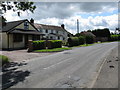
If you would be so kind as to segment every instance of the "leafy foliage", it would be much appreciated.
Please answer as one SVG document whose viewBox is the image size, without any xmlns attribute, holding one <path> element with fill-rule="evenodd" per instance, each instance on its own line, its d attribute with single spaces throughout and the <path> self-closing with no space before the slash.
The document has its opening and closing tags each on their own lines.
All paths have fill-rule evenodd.
<svg viewBox="0 0 120 90">
<path fill-rule="evenodd" d="M 92 31 L 93 34 L 97 37 L 108 37 L 109 39 L 110 35 L 110 32 L 108 28 L 103 28 L 105 29 L 97 29 Z"/>
<path fill-rule="evenodd" d="M 42 40 L 38 41 L 33 41 L 33 50 L 36 50 L 45 49 L 45 40 Z"/>
<path fill-rule="evenodd" d="M 85 43 L 85 37 L 84 36 L 80 36 L 78 37 L 79 41 L 79 45 L 81 45 Z"/>
<path fill-rule="evenodd" d="M 111 35 L 110 37 L 110 41 L 116 41 L 120 40 L 120 35 Z"/>
<path fill-rule="evenodd" d="M 9 61 L 9 60 L 7 56 L 1 55 L 0 56 L 0 63 L 2 66 L 10 62 Z"/>
<path fill-rule="evenodd" d="M 60 40 L 49 40 L 47 44 L 47 45 L 49 49 L 56 48 L 61 48 L 62 46 L 62 41 Z"/>
<path fill-rule="evenodd" d="M 17 12 L 18 16 L 20 16 L 21 11 L 28 11 L 28 10 L 33 13 L 36 8 L 36 7 L 33 2 L 0 2 L 0 7 L 2 8 L 2 12 L 5 13 L 6 13 L 7 10 L 14 10 L 12 11 Z"/>
<path fill-rule="evenodd" d="M 94 37 L 89 35 L 88 35 L 86 37 L 85 35 L 86 44 L 90 44 L 94 43 Z"/>
<path fill-rule="evenodd" d="M 71 37 L 69 38 L 68 39 L 68 43 L 70 47 L 74 46 L 78 46 L 79 44 L 79 38 L 77 37 Z"/>
</svg>

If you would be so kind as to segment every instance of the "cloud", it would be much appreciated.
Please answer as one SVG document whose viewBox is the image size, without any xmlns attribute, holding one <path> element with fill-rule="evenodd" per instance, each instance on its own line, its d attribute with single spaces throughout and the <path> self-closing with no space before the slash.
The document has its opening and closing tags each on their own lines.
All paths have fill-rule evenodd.
<svg viewBox="0 0 120 90">
<path fill-rule="evenodd" d="M 105 16 L 99 16 L 99 14 L 109 12 L 109 13 L 113 13 L 114 10 L 117 10 L 117 3 L 110 2 L 112 3 L 104 2 L 105 3 L 99 2 L 89 2 L 71 3 L 61 3 L 63 2 L 57 3 L 53 3 L 37 2 L 34 4 L 38 7 L 37 8 L 34 13 L 35 14 L 29 13 L 30 14 L 23 12 L 22 11 L 22 15 L 19 17 L 18 17 L 16 12 L 9 11 L 5 14 L 4 15 L 8 21 L 14 21 L 24 19 L 28 19 L 33 18 L 35 21 L 35 23 L 45 24 L 54 25 L 60 26 L 61 24 L 65 24 L 65 29 L 74 34 L 77 32 L 76 26 L 76 22 L 78 18 L 79 20 L 80 31 L 88 30 L 90 29 L 105 28 L 107 27 L 111 29 L 111 30 L 115 29 L 118 25 L 118 15 L 116 14 L 110 15 L 112 14 Z M 89 14 L 86 18 L 82 17 L 81 15 L 86 15 Z"/>
<path fill-rule="evenodd" d="M 92 30 L 100 28 L 100 29 L 104 28 L 108 28 L 112 31 L 116 30 L 115 29 L 118 25 L 118 15 L 116 14 L 109 16 L 98 16 L 94 17 L 90 16 L 87 18 L 83 18 L 80 16 L 76 16 L 70 17 L 66 19 L 52 18 L 43 19 L 39 20 L 36 20 L 35 23 L 47 24 L 51 25 L 55 25 L 60 26 L 62 24 L 66 25 L 65 26 L 65 29 L 74 34 L 77 33 L 77 19 L 79 19 L 79 27 L 81 29 L 79 29 L 81 33 L 81 31 Z M 111 19 L 112 17 L 112 21 Z"/>
</svg>

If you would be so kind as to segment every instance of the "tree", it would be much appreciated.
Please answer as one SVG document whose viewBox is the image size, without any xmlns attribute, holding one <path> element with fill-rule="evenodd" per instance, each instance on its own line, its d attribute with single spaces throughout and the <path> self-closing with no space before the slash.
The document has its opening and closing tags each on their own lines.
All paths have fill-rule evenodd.
<svg viewBox="0 0 120 90">
<path fill-rule="evenodd" d="M 2 13 L 6 13 L 7 10 L 14 10 L 12 11 L 17 12 L 18 16 L 20 16 L 21 11 L 26 11 L 26 12 L 30 11 L 30 12 L 34 13 L 34 11 L 36 8 L 36 7 L 33 2 L 0 2 L 0 6 L 1 10 Z"/>
</svg>

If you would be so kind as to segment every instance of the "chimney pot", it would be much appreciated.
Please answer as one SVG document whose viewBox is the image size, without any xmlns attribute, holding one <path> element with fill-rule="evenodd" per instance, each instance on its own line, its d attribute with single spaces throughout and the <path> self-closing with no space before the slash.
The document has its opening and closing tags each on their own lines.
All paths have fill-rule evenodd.
<svg viewBox="0 0 120 90">
<path fill-rule="evenodd" d="M 64 29 L 65 29 L 65 25 L 63 24 L 60 26 Z"/>
</svg>

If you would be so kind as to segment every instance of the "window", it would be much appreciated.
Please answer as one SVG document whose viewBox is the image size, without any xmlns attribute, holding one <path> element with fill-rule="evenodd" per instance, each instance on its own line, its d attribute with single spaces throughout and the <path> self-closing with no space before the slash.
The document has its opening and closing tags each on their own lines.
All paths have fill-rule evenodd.
<svg viewBox="0 0 120 90">
<path fill-rule="evenodd" d="M 27 21 L 25 22 L 24 23 L 24 29 L 27 30 L 29 29 L 29 25 Z"/>
<path fill-rule="evenodd" d="M 48 30 L 46 28 L 46 33 L 48 33 Z"/>
<path fill-rule="evenodd" d="M 53 33 L 53 30 L 51 30 L 51 33 Z"/>
<path fill-rule="evenodd" d="M 53 39 L 52 35 L 51 37 L 50 35 L 50 39 Z"/>
<path fill-rule="evenodd" d="M 58 34 L 58 31 L 55 32 Z"/>
<path fill-rule="evenodd" d="M 32 39 L 33 37 L 33 40 L 40 40 L 40 36 L 38 35 L 33 35 Z"/>
<path fill-rule="evenodd" d="M 13 42 L 22 42 L 23 40 L 23 35 L 21 34 L 14 34 L 13 37 Z"/>
<path fill-rule="evenodd" d="M 43 32 L 42 29 L 40 29 L 38 30 L 42 33 Z"/>
<path fill-rule="evenodd" d="M 59 35 L 58 37 L 58 41 L 60 39 Z"/>
</svg>

